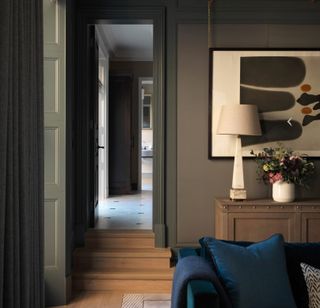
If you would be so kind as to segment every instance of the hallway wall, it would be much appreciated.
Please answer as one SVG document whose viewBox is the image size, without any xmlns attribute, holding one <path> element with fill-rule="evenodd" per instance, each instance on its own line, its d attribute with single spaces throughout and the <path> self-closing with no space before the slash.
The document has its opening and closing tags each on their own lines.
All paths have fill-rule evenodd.
<svg viewBox="0 0 320 308">
<path fill-rule="evenodd" d="M 131 117 L 132 125 L 132 129 L 134 132 L 134 136 L 135 136 L 133 145 L 131 162 L 132 166 L 131 175 L 133 185 L 137 188 L 139 181 L 139 168 L 138 155 L 139 147 L 138 149 L 139 131 L 138 121 L 139 103 L 139 94 L 138 90 L 139 82 L 139 78 L 144 77 L 152 77 L 153 62 L 149 61 L 113 61 L 110 58 L 110 74 L 129 74 L 133 77 L 132 90 L 132 119 Z"/>
</svg>

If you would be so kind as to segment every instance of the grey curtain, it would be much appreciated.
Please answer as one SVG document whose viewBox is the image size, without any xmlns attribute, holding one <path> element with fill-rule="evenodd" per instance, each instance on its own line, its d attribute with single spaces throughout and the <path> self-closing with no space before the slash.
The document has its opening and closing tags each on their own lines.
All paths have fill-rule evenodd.
<svg viewBox="0 0 320 308">
<path fill-rule="evenodd" d="M 44 204 L 43 183 L 43 63 L 42 24 L 42 0 L 0 0 L 0 148 L 0 307 L 10 308 L 12 307 L 35 308 L 44 306 L 43 251 L 43 208 Z"/>
</svg>

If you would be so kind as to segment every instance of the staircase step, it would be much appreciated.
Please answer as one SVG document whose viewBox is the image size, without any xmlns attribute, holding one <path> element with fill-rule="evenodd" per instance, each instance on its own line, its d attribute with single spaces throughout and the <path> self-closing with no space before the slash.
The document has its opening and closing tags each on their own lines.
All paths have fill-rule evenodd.
<svg viewBox="0 0 320 308">
<path fill-rule="evenodd" d="M 92 228 L 88 229 L 86 233 L 86 237 L 93 237 L 91 236 L 98 237 L 114 237 L 114 238 L 118 237 L 122 237 L 149 238 L 154 238 L 155 236 L 153 231 L 151 230 L 117 230 L 97 229 L 90 229 Z"/>
<path fill-rule="evenodd" d="M 86 248 L 77 248 L 74 253 L 74 261 L 75 269 L 81 270 L 88 269 L 96 270 L 109 269 L 160 269 L 166 269 L 170 268 L 170 261 L 171 253 L 170 249 L 164 248 L 127 249 L 106 249 L 94 250 Z"/>
<path fill-rule="evenodd" d="M 141 279 L 152 280 L 156 279 L 163 280 L 172 280 L 173 275 L 174 271 L 174 267 L 166 270 L 147 270 L 143 271 L 139 270 L 120 270 L 98 271 L 82 271 L 74 272 L 72 276 L 77 279 L 81 278 L 82 279 L 117 279 L 121 280 L 128 279 L 137 280 Z"/>
<path fill-rule="evenodd" d="M 101 230 L 91 229 L 86 233 L 85 240 L 85 246 L 88 248 L 143 248 L 155 248 L 155 242 L 154 233 L 150 230 Z"/>
<path fill-rule="evenodd" d="M 141 248 L 143 249 L 135 248 L 126 248 L 120 249 L 122 248 L 114 249 L 100 249 L 96 250 L 84 248 L 77 248 L 74 252 L 74 256 L 78 257 L 136 257 L 150 257 L 150 258 L 154 257 L 171 258 L 171 250 L 168 248 Z"/>
<path fill-rule="evenodd" d="M 76 249 L 74 253 L 74 264 L 75 271 L 72 276 L 73 284 L 75 290 L 136 292 L 143 293 L 170 293 L 172 284 L 173 270 L 170 266 L 171 250 L 168 248 L 155 248 L 155 238 L 154 233 L 150 230 L 103 230 L 89 229 L 85 236 L 85 247 Z"/>
<path fill-rule="evenodd" d="M 133 292 L 156 293 L 170 293 L 171 289 L 173 273 L 173 269 L 166 269 L 168 270 L 148 271 L 108 271 L 95 271 L 75 272 L 73 275 L 73 286 L 75 290 L 98 291 L 116 291 Z"/>
</svg>

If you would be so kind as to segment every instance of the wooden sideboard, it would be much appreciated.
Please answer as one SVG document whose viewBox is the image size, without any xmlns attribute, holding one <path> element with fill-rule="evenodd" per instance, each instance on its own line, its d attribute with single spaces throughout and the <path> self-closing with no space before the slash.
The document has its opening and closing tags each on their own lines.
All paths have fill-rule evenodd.
<svg viewBox="0 0 320 308">
<path fill-rule="evenodd" d="M 219 239 L 243 241 L 259 241 L 267 238 L 275 233 L 281 233 L 287 242 L 320 242 L 320 200 L 306 200 L 296 201 L 289 203 L 280 203 L 265 199 L 238 201 L 233 201 L 225 199 L 215 199 L 215 237 Z"/>
</svg>

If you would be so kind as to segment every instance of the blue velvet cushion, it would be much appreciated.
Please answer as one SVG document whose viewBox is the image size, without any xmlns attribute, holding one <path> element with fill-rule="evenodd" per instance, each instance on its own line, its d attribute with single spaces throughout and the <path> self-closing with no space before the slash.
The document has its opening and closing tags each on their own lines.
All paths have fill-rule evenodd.
<svg viewBox="0 0 320 308">
<path fill-rule="evenodd" d="M 284 249 L 284 241 L 282 235 L 277 234 L 264 241 L 250 245 L 245 247 L 228 243 L 211 238 L 202 238 L 202 244 L 205 245 L 210 253 L 216 268 L 217 272 L 224 284 L 234 308 L 294 308 L 296 307 L 291 290 L 286 267 L 286 263 Z"/>
<path fill-rule="evenodd" d="M 309 301 L 307 288 L 301 268 L 300 263 L 306 263 L 318 268 L 320 268 L 320 242 L 315 243 L 284 243 L 285 250 L 287 269 L 288 274 L 292 292 L 297 306 L 299 308 L 309 308 Z M 212 262 L 214 267 L 215 271 L 217 271 L 213 263 L 211 255 L 209 249 L 208 249 L 204 240 L 206 238 L 203 238 L 199 241 L 201 245 L 201 256 Z M 224 242 L 237 245 L 246 247 L 254 243 L 253 242 L 241 241 L 224 241 Z M 231 308 L 228 299 L 223 302 L 223 307 Z M 224 299 L 227 295 L 226 293 Z"/>
</svg>

